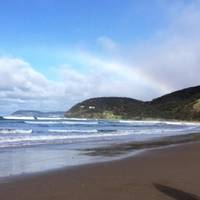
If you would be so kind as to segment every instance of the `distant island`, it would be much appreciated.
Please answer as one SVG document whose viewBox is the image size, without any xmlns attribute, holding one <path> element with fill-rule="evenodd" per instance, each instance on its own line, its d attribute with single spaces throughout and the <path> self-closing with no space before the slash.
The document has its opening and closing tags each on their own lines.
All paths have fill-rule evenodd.
<svg viewBox="0 0 200 200">
<path fill-rule="evenodd" d="M 91 118 L 116 119 L 135 119 L 139 120 L 144 119 L 162 119 L 196 121 L 200 121 L 200 86 L 196 86 L 177 91 L 146 102 L 130 98 L 122 97 L 106 97 L 92 98 L 79 103 L 74 106 L 65 113 L 65 117 Z"/>
</svg>

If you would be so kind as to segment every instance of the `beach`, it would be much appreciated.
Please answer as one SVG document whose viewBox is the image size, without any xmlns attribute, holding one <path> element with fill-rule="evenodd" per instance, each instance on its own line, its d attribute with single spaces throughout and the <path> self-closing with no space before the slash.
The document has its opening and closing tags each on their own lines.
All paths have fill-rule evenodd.
<svg viewBox="0 0 200 200">
<path fill-rule="evenodd" d="M 200 199 L 200 192 L 199 188 L 200 182 L 200 175 L 199 171 L 200 167 L 200 142 L 191 142 L 186 144 L 181 144 L 174 146 L 149 150 L 132 157 L 115 161 L 87 165 L 76 167 L 57 170 L 50 172 L 35 174 L 8 179 L 8 180 L 0 183 L 0 200 L 28 200 L 69 200 L 110 199 L 120 199 L 127 200 L 131 199 L 144 200 L 171 199 L 184 200 L 195 200 Z"/>
<path fill-rule="evenodd" d="M 58 1 L 54 0 L 2 0 L 0 8 L 0 20 L 1 24 L 0 39 L 0 200 L 200 200 L 200 54 L 200 0 L 155 0 L 151 1 L 117 0 L 65 0 Z"/>
</svg>

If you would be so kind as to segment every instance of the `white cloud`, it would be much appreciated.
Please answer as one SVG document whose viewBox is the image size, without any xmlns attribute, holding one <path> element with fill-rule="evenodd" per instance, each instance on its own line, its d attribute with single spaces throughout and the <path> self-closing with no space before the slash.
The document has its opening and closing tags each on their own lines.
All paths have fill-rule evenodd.
<svg viewBox="0 0 200 200">
<path fill-rule="evenodd" d="M 22 95 L 22 98 L 30 96 L 30 98 L 33 98 L 33 95 L 36 93 L 40 94 L 40 96 L 45 96 L 46 94 L 45 89 L 48 85 L 48 82 L 44 76 L 34 70 L 33 69 L 30 65 L 22 60 L 13 58 L 0 58 L 0 91 L 1 89 L 0 95 L 2 96 L 6 95 L 7 96 L 12 96 L 16 93 L 15 92 Z"/>
<path fill-rule="evenodd" d="M 62 76 L 62 80 L 66 88 L 67 93 L 78 98 L 82 100 L 90 97 L 105 96 L 129 96 L 134 98 L 143 99 L 148 99 L 160 94 L 159 92 L 156 92 L 156 85 L 153 81 L 148 79 L 148 77 L 144 77 L 141 73 L 139 69 L 133 69 L 132 66 L 127 65 L 119 61 L 110 59 L 102 58 L 85 51 L 79 51 L 74 54 L 74 62 L 78 60 L 78 63 L 81 63 L 85 68 L 81 70 L 75 67 L 67 65 L 67 66 L 63 65 L 60 69 Z M 167 88 L 158 87 L 166 92 Z"/>
<path fill-rule="evenodd" d="M 1 57 L 0 60 L 0 95 L 1 103 L 0 108 L 2 113 L 8 111 L 13 111 L 13 108 L 18 109 L 32 109 L 36 108 L 45 109 L 52 109 L 54 110 L 53 106 L 60 107 L 55 105 L 58 104 L 59 100 L 63 95 L 63 91 L 64 91 L 62 83 L 56 83 L 49 80 L 40 73 L 33 69 L 30 64 L 20 59 L 13 58 Z"/>
</svg>

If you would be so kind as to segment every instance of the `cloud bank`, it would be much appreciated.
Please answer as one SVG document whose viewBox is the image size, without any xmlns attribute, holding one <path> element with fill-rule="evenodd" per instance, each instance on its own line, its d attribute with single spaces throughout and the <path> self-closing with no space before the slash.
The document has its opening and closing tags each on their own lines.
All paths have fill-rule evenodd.
<svg viewBox="0 0 200 200">
<path fill-rule="evenodd" d="M 48 105 L 50 108 L 50 104 L 55 107 L 56 101 L 58 101 L 62 94 L 62 86 L 58 83 L 53 82 L 49 80 L 40 73 L 33 69 L 33 67 L 28 63 L 20 59 L 4 57 L 0 57 L 0 97 L 1 101 L 0 105 L 1 113 L 11 112 L 18 109 L 40 109 L 44 110 L 46 108 L 48 111 Z M 55 93 L 56 90 L 59 93 Z"/>
</svg>

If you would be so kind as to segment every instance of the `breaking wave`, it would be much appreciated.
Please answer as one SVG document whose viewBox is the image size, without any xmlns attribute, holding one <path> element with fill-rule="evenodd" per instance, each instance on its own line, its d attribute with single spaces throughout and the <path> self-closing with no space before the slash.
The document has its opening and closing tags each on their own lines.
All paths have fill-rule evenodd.
<svg viewBox="0 0 200 200">
<path fill-rule="evenodd" d="M 25 121 L 26 124 L 33 124 L 44 125 L 42 124 L 47 125 L 62 124 L 77 125 L 97 125 L 98 123 L 97 121 L 93 122 L 95 121 L 40 121 L 34 120 L 36 121 Z"/>
<path fill-rule="evenodd" d="M 60 129 L 62 130 L 54 129 L 49 129 L 48 132 L 55 133 L 96 133 L 99 131 L 95 129 L 91 130 L 93 129 L 89 130 L 81 130 L 77 129 L 67 130 Z"/>
<path fill-rule="evenodd" d="M 152 125 L 156 124 L 160 124 L 175 125 L 190 125 L 188 126 L 193 125 L 200 125 L 200 123 L 198 122 L 183 122 L 185 121 L 181 122 L 183 121 L 178 122 L 174 121 L 169 121 L 153 120 L 147 120 L 149 121 L 142 120 L 138 121 L 140 120 L 120 120 L 117 122 L 121 123 L 130 124 L 144 124 L 148 125 L 152 124 Z"/>
<path fill-rule="evenodd" d="M 32 129 L 27 130 L 17 129 L 0 129 L 0 134 L 31 134 L 32 133 Z"/>
</svg>

